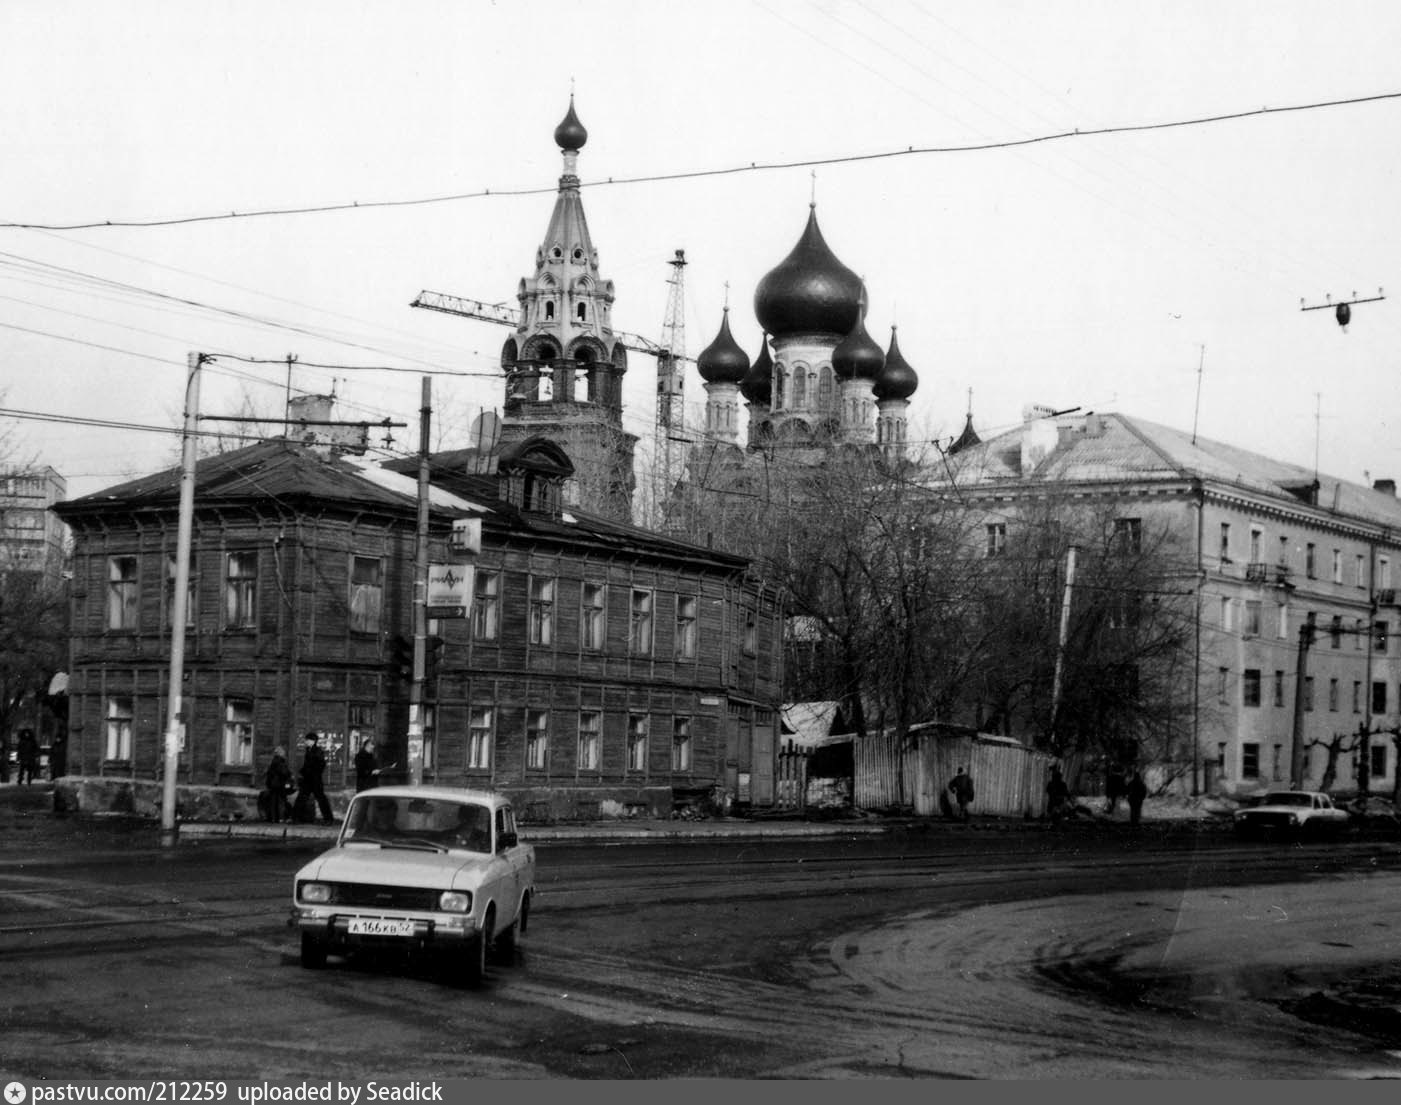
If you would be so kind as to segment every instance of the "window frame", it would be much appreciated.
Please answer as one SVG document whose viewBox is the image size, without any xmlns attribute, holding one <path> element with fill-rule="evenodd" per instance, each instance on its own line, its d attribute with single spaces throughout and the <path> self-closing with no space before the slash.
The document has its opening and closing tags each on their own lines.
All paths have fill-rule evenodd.
<svg viewBox="0 0 1401 1105">
<path fill-rule="evenodd" d="M 139 630 L 140 596 L 140 561 L 138 556 L 122 554 L 107 557 L 107 602 L 105 626 L 107 632 L 135 632 Z"/>
<path fill-rule="evenodd" d="M 347 628 L 351 633 L 378 634 L 382 627 L 384 580 L 384 557 L 350 552 L 349 557 L 347 584 Z M 373 579 L 360 579 L 361 569 L 371 567 Z"/>
<path fill-rule="evenodd" d="M 1261 669 L 1247 668 L 1242 671 L 1241 687 L 1242 691 L 1242 706 L 1249 708 L 1259 708 L 1261 704 Z"/>
<path fill-rule="evenodd" d="M 549 770 L 549 710 L 528 707 L 526 711 L 525 726 L 525 767 L 526 771 L 543 772 Z"/>
<path fill-rule="evenodd" d="M 650 737 L 650 715 L 643 713 L 629 713 L 628 718 L 626 774 L 646 774 L 648 767 L 648 752 Z"/>
<path fill-rule="evenodd" d="M 692 717 L 688 715 L 675 715 L 673 719 L 671 769 L 673 774 L 690 774 L 694 769 Z"/>
<path fill-rule="evenodd" d="M 258 626 L 258 585 L 259 556 L 257 549 L 234 549 L 226 552 L 224 559 L 224 627 L 226 631 L 239 632 L 257 631 Z"/>
<path fill-rule="evenodd" d="M 134 721 L 134 700 L 132 696 L 122 695 L 108 695 L 107 708 L 104 718 L 104 763 L 130 763 L 132 756 Z"/>
<path fill-rule="evenodd" d="M 585 581 L 581 584 L 580 595 L 580 650 L 588 652 L 600 652 L 606 647 L 607 633 L 607 584 Z"/>
<path fill-rule="evenodd" d="M 630 592 L 629 645 L 629 655 L 637 657 L 648 657 L 653 655 L 654 643 L 654 591 L 650 589 L 633 587 Z"/>
<path fill-rule="evenodd" d="M 698 624 L 699 600 L 698 596 L 677 594 L 676 599 L 675 632 L 675 658 L 689 660 L 696 658 L 698 647 Z"/>
<path fill-rule="evenodd" d="M 578 717 L 578 736 L 576 764 L 578 771 L 598 775 L 602 770 L 602 723 L 603 715 L 601 709 L 580 709 Z"/>
<path fill-rule="evenodd" d="M 494 641 L 499 639 L 501 622 L 501 586 L 502 572 L 498 570 L 486 570 L 478 569 L 474 574 L 471 636 L 474 641 Z"/>
<path fill-rule="evenodd" d="M 467 762 L 467 769 L 471 771 L 489 771 L 491 767 L 495 728 L 495 706 L 478 704 L 469 707 Z"/>
<path fill-rule="evenodd" d="M 221 705 L 220 767 L 225 768 L 251 768 L 253 764 L 253 751 L 255 736 L 255 704 L 253 699 L 236 695 L 224 696 Z"/>
<path fill-rule="evenodd" d="M 528 584 L 528 644 L 548 648 L 553 646 L 553 631 L 557 581 L 555 576 L 538 575 L 531 573 Z"/>
</svg>

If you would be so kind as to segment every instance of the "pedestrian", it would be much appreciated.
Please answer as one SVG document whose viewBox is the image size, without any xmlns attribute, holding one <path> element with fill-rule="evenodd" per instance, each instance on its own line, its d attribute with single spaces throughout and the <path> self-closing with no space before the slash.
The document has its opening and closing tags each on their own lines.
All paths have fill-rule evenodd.
<svg viewBox="0 0 1401 1105">
<path fill-rule="evenodd" d="M 285 748 L 278 746 L 274 750 L 265 775 L 265 785 L 267 797 L 267 821 L 278 823 L 287 820 L 289 813 L 288 797 L 293 788 L 293 779 L 291 770 L 286 758 Z"/>
<path fill-rule="evenodd" d="M 1052 766 L 1050 779 L 1046 787 L 1047 803 L 1047 815 L 1054 821 L 1061 819 L 1068 813 L 1069 795 L 1069 789 L 1059 766 Z"/>
<path fill-rule="evenodd" d="M 374 739 L 367 738 L 362 743 L 354 758 L 354 766 L 356 778 L 356 793 L 376 787 L 380 770 L 374 751 Z"/>
<path fill-rule="evenodd" d="M 300 784 L 301 794 L 298 800 L 299 806 L 306 809 L 307 820 L 315 820 L 310 804 L 313 799 L 325 822 L 332 821 L 332 810 L 324 789 L 325 756 L 319 746 L 319 733 L 310 730 L 306 735 L 304 757 L 300 771 Z"/>
<path fill-rule="evenodd" d="M 1143 804 L 1147 794 L 1147 787 L 1139 772 L 1135 771 L 1127 786 L 1127 799 L 1130 815 L 1130 824 L 1136 826 L 1140 823 Z"/>
<path fill-rule="evenodd" d="M 1105 813 L 1111 817 L 1116 813 L 1118 800 L 1124 796 L 1126 787 L 1123 770 L 1120 765 L 1116 764 L 1109 767 L 1107 775 L 1105 792 L 1106 796 L 1106 802 Z"/>
<path fill-rule="evenodd" d="M 67 741 L 66 733 L 61 730 L 51 738 L 49 762 L 49 772 L 51 780 L 56 780 L 66 774 Z"/>
<path fill-rule="evenodd" d="M 9 732 L 0 732 L 0 783 L 9 783 L 9 765 L 11 750 Z"/>
<path fill-rule="evenodd" d="M 17 782 L 25 784 L 34 782 L 39 756 L 39 746 L 32 729 L 24 728 L 19 730 L 17 743 L 18 769 Z"/>
<path fill-rule="evenodd" d="M 961 767 L 958 773 L 950 783 L 948 789 L 953 795 L 958 807 L 959 818 L 965 822 L 969 819 L 968 807 L 974 801 L 974 789 L 973 782 L 965 767 Z"/>
</svg>

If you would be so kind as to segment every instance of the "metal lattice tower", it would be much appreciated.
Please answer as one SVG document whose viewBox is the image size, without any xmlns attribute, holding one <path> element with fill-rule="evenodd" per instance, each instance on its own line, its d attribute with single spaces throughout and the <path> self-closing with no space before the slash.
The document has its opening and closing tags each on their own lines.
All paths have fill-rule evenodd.
<svg viewBox="0 0 1401 1105">
<path fill-rule="evenodd" d="M 669 494 L 683 445 L 678 439 L 684 435 L 684 365 L 685 361 L 684 272 L 685 265 L 684 250 L 678 248 L 671 263 L 672 273 L 668 280 L 669 291 L 660 344 L 663 350 L 657 354 L 657 399 L 656 428 L 657 450 L 662 461 L 664 493 Z"/>
</svg>

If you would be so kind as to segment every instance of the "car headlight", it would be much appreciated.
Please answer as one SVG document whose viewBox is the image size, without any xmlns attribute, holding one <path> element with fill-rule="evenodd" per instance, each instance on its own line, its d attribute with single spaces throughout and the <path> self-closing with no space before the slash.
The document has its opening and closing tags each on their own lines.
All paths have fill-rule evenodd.
<svg viewBox="0 0 1401 1105">
<path fill-rule="evenodd" d="M 315 882 L 303 882 L 299 888 L 299 896 L 301 901 L 314 904 L 322 904 L 330 902 L 332 897 L 332 888 L 330 884 Z"/>
<path fill-rule="evenodd" d="M 1294 814 L 1289 814 L 1289 821 L 1291 825 L 1295 825 L 1297 826 L 1300 822 L 1298 815 Z"/>
<path fill-rule="evenodd" d="M 470 892 L 446 891 L 440 895 L 438 905 L 440 910 L 445 912 L 466 913 L 471 911 L 472 898 Z"/>
</svg>

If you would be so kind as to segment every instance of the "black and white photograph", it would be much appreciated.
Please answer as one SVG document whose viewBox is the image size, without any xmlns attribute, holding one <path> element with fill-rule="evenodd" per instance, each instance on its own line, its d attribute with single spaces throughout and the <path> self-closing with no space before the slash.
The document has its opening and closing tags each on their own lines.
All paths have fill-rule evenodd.
<svg viewBox="0 0 1401 1105">
<path fill-rule="evenodd" d="M 1401 6 L 1378 0 L 1244 2 L 1109 0 L 531 0 L 0 0 L 5 158 L 0 205 L 0 1068 L 5 1102 L 470 1102 L 496 1081 L 716 1083 L 960 1080 L 1105 1083 L 1356 1081 L 1401 1078 L 1401 76 Z"/>
</svg>

